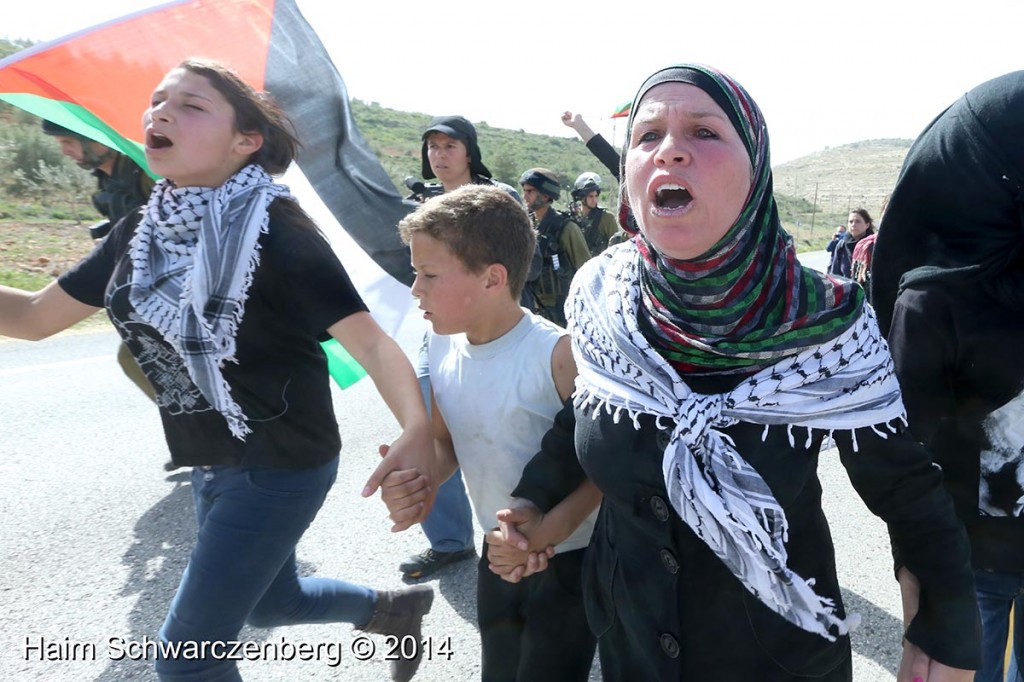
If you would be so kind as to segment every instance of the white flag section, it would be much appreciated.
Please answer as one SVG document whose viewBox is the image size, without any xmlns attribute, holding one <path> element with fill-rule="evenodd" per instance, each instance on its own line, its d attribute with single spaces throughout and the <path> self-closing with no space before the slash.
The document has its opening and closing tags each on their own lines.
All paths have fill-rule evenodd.
<svg viewBox="0 0 1024 682">
<path fill-rule="evenodd" d="M 403 325 L 414 324 L 415 299 L 411 296 L 410 289 L 385 272 L 354 240 L 348 230 L 341 226 L 313 188 L 299 167 L 294 162 L 280 181 L 288 186 L 303 208 L 314 220 L 328 239 L 376 321 L 390 336 L 396 336 Z"/>
<path fill-rule="evenodd" d="M 342 78 L 319 37 L 300 12 L 294 0 L 276 0 L 267 56 L 265 87 L 273 95 L 296 128 L 301 144 L 296 162 L 285 178 L 307 212 L 319 223 L 379 324 L 393 336 L 413 306 L 409 289 L 414 277 L 408 248 L 401 243 L 396 224 L 416 207 L 403 199 L 360 132 L 352 116 L 348 94 Z M 301 171 L 302 183 L 294 179 Z"/>
</svg>

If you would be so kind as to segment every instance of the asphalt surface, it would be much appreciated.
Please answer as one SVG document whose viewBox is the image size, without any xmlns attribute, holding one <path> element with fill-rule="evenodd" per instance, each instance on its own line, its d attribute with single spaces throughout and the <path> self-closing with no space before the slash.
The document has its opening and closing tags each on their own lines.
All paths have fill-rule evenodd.
<svg viewBox="0 0 1024 682">
<path fill-rule="evenodd" d="M 151 661 L 135 660 L 145 639 L 155 637 L 186 562 L 195 531 L 188 475 L 162 471 L 167 454 L 155 409 L 119 371 L 115 360 L 116 336 L 108 330 L 87 333 L 67 333 L 39 343 L 0 340 L 0 475 L 5 486 L 0 510 L 0 680 L 58 682 L 152 680 Z M 297 550 L 306 573 L 337 577 L 387 590 L 402 585 L 397 564 L 426 545 L 419 529 L 391 535 L 383 503 L 358 496 L 376 461 L 376 444 L 394 439 L 398 428 L 367 379 L 334 397 L 344 443 L 340 476 L 319 516 Z M 823 453 L 821 470 L 826 508 L 833 530 L 847 609 L 862 614 L 863 624 L 853 635 L 856 681 L 892 680 L 900 643 L 899 602 L 884 528 L 854 495 L 834 452 Z M 268 654 L 293 660 L 245 660 L 239 665 L 245 680 L 283 682 L 299 680 L 388 680 L 384 641 L 377 636 L 370 660 L 358 660 L 354 650 L 366 645 L 348 625 L 310 625 L 268 630 L 246 629 L 241 639 L 268 645 Z M 424 631 L 434 649 L 416 680 L 479 680 L 479 643 L 475 625 L 475 561 L 463 562 L 428 582 L 438 593 Z M 409 354 L 415 352 L 420 332 L 409 326 L 398 338 Z"/>
</svg>

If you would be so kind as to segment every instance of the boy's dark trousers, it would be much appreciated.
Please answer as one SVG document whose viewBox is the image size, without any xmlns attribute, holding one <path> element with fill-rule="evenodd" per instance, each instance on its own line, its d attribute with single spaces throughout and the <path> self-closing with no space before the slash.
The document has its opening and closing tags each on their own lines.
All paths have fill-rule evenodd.
<svg viewBox="0 0 1024 682">
<path fill-rule="evenodd" d="M 488 546 L 484 543 L 484 551 L 479 563 L 477 600 L 478 622 L 482 643 L 482 682 L 586 682 L 590 673 L 596 646 L 596 640 L 587 623 L 581 588 L 581 573 L 584 549 L 558 554 L 549 560 L 548 568 L 515 584 L 504 581 L 488 569 Z"/>
</svg>

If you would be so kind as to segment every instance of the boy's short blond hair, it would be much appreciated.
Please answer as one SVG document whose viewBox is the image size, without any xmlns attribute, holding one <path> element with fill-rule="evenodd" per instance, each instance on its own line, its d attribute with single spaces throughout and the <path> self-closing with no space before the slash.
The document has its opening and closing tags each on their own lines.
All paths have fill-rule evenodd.
<svg viewBox="0 0 1024 682">
<path fill-rule="evenodd" d="M 526 278 L 536 245 L 536 234 L 525 208 L 505 191 L 494 186 L 469 184 L 429 200 L 399 223 L 398 227 L 403 243 L 409 244 L 413 234 L 423 233 L 445 244 L 470 272 L 478 273 L 491 264 L 500 264 L 505 267 L 512 296 L 518 300 L 525 285 Z"/>
</svg>

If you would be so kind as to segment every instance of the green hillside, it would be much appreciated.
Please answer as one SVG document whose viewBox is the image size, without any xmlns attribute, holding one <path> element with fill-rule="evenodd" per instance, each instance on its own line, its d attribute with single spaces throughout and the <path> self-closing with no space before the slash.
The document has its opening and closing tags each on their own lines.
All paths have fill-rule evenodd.
<svg viewBox="0 0 1024 682">
<path fill-rule="evenodd" d="M 787 230 L 795 237 L 799 250 L 822 249 L 839 223 L 845 223 L 850 208 L 865 207 L 874 217 L 879 214 L 882 201 L 891 189 L 912 140 L 870 140 L 828 149 L 773 168 L 775 190 L 780 216 Z M 580 173 L 588 170 L 598 172 L 608 187 L 602 201 L 606 206 L 613 203 L 617 188 L 614 180 L 578 139 L 540 135 L 492 127 L 483 122 L 474 122 L 477 127 L 484 160 L 497 179 L 515 186 L 521 172 L 532 166 L 544 166 L 560 174 L 564 191 L 562 205 L 567 200 L 572 181 Z M 421 131 L 429 125 L 430 115 L 404 112 L 353 100 L 353 113 L 359 127 L 397 186 L 402 189 L 405 176 L 420 176 Z"/>
<path fill-rule="evenodd" d="M 775 191 L 783 224 L 796 240 L 800 250 L 823 248 L 838 223 L 845 222 L 849 209 L 862 206 L 877 216 L 884 196 L 890 192 L 911 140 L 871 140 L 827 149 L 774 168 Z M 93 180 L 60 155 L 52 140 L 41 134 L 37 119 L 0 102 L 0 219 L 93 220 L 89 196 Z M 484 161 L 498 180 L 516 186 L 522 171 L 535 166 L 547 167 L 560 175 L 564 192 L 558 206 L 564 208 L 574 179 L 584 171 L 597 172 L 604 181 L 603 205 L 614 206 L 618 188 L 612 176 L 576 137 L 557 137 L 495 127 L 475 120 Z M 421 134 L 433 115 L 398 111 L 353 99 L 352 104 L 355 121 L 396 186 L 404 194 L 404 178 L 421 176 Z M 28 46 L 24 41 L 13 42 L 0 39 L 0 57 Z"/>
<path fill-rule="evenodd" d="M 845 211 L 860 206 L 868 209 L 873 215 L 879 212 L 883 200 L 891 191 L 912 141 L 908 139 L 881 139 L 864 141 L 827 149 L 773 168 L 776 192 L 813 201 L 826 210 Z"/>
<path fill-rule="evenodd" d="M 607 203 L 617 195 L 617 184 L 614 178 L 586 148 L 578 138 L 571 138 L 532 134 L 517 130 L 492 127 L 485 122 L 474 121 L 484 162 L 496 179 L 518 188 L 518 179 L 523 172 L 532 167 L 545 167 L 559 175 L 564 192 L 560 203 L 564 206 L 576 176 L 586 171 L 597 172 L 603 180 L 605 196 L 601 202 Z M 404 179 L 408 176 L 421 177 L 421 133 L 428 127 L 432 115 L 399 111 L 354 99 L 352 105 L 354 117 L 362 133 L 396 185 L 404 191 Z"/>
<path fill-rule="evenodd" d="M 774 187 L 787 228 L 795 235 L 799 235 L 798 242 L 805 248 L 820 248 L 820 244 L 826 243 L 837 225 L 845 222 L 850 209 L 864 207 L 876 220 L 880 215 L 883 201 L 892 191 L 904 159 L 913 141 L 906 139 L 879 139 L 865 141 L 829 148 L 773 168 Z M 782 208 L 783 204 L 792 207 L 787 215 Z"/>
</svg>

